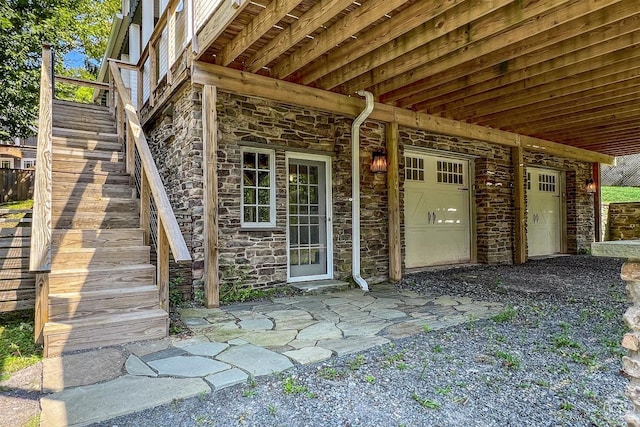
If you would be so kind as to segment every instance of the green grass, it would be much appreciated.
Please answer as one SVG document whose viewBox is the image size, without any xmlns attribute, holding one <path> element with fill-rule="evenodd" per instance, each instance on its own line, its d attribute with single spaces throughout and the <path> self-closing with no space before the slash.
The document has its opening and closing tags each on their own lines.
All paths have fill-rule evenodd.
<svg viewBox="0 0 640 427">
<path fill-rule="evenodd" d="M 0 203 L 0 209 L 14 209 L 18 210 L 25 209 L 32 209 L 33 207 L 33 200 L 27 200 L 23 201 L 11 202 Z"/>
<path fill-rule="evenodd" d="M 11 374 L 36 363 L 42 359 L 42 350 L 40 346 L 34 343 L 33 326 L 33 311 L 27 310 L 0 314 L 0 379 L 4 380 L 10 377 Z"/>
<path fill-rule="evenodd" d="M 602 200 L 603 203 L 630 202 L 640 202 L 640 187 L 618 187 L 604 186 L 601 188 Z"/>
</svg>

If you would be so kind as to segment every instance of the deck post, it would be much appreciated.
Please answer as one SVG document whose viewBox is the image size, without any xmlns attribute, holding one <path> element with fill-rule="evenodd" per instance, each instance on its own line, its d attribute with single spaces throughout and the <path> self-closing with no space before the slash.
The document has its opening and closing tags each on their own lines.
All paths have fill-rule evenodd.
<svg viewBox="0 0 640 427">
<path fill-rule="evenodd" d="M 514 221 L 514 264 L 518 265 L 525 263 L 527 258 L 526 233 L 526 228 L 525 181 L 524 177 L 525 171 L 524 165 L 523 148 L 520 146 L 512 148 L 513 182 Z"/>
<path fill-rule="evenodd" d="M 400 226 L 400 207 L 399 184 L 399 126 L 397 122 L 390 122 L 386 127 L 387 172 L 388 210 L 389 266 L 389 279 L 393 282 L 399 282 L 402 277 L 401 243 Z"/>
</svg>

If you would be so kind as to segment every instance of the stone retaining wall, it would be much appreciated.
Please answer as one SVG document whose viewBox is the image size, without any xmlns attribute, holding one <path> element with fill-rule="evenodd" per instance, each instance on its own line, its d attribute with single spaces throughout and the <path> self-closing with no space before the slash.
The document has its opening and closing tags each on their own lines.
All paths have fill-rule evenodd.
<svg viewBox="0 0 640 427">
<path fill-rule="evenodd" d="M 608 210 L 608 220 L 607 224 L 608 230 L 608 240 L 633 240 L 640 239 L 640 202 L 629 202 L 625 203 L 610 203 Z"/>
</svg>

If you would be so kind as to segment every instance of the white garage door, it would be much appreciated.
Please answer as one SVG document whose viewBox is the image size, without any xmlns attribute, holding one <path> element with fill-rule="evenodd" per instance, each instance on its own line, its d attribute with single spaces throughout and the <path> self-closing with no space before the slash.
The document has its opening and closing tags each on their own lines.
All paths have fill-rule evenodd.
<svg viewBox="0 0 640 427">
<path fill-rule="evenodd" d="M 527 228 L 528 256 L 535 256 L 556 254 L 561 252 L 561 173 L 558 171 L 535 168 L 527 168 Z"/>
<path fill-rule="evenodd" d="M 413 153 L 407 153 L 405 157 L 405 230 L 406 252 L 405 265 L 409 268 L 466 262 L 471 261 L 471 247 L 469 161 L 465 160 L 445 158 Z"/>
</svg>

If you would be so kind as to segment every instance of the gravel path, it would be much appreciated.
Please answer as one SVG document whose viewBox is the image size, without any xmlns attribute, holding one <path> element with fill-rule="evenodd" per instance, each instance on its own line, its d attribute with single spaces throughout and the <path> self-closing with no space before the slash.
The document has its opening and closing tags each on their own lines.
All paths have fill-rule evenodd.
<svg viewBox="0 0 640 427">
<path fill-rule="evenodd" d="M 623 392 L 627 381 L 620 373 L 620 358 L 623 353 L 618 344 L 625 330 L 621 318 L 627 306 L 623 282 L 618 278 L 622 261 L 584 256 L 529 261 L 525 266 L 478 266 L 425 272 L 407 276 L 401 286 L 426 295 L 444 294 L 505 303 L 509 308 L 492 320 L 480 321 L 433 332 L 425 324 L 425 332 L 357 355 L 333 358 L 319 365 L 299 366 L 275 376 L 263 378 L 217 392 L 108 421 L 100 426 L 461 426 L 593 426 L 623 425 L 622 416 L 629 406 Z"/>
</svg>

